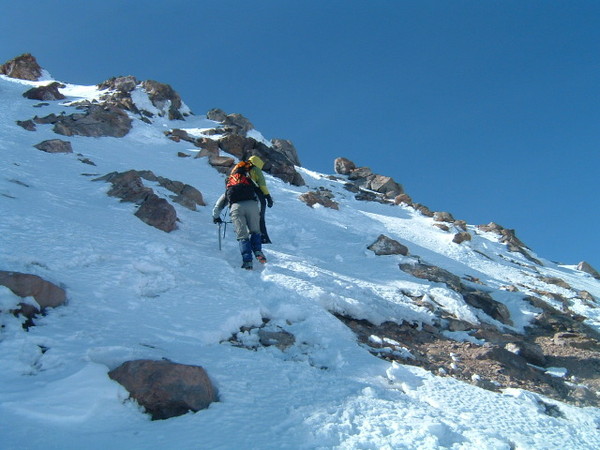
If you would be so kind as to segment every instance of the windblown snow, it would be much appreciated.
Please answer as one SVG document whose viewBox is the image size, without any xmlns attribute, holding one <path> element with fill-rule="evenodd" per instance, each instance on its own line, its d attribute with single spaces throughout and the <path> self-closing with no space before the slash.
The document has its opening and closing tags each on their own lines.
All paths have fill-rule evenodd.
<svg viewBox="0 0 600 450">
<path fill-rule="evenodd" d="M 197 134 L 216 125 L 202 116 L 190 116 L 184 123 L 155 118 L 153 125 L 136 120 L 132 131 L 124 138 L 69 137 L 74 154 L 48 154 L 32 147 L 44 140 L 58 138 L 47 125 L 31 133 L 14 122 L 66 110 L 70 101 L 98 96 L 96 87 L 69 85 L 61 90 L 69 99 L 37 108 L 21 94 L 33 84 L 0 76 L 0 150 L 0 269 L 35 274 L 67 289 L 68 305 L 51 310 L 26 332 L 17 317 L 0 315 L 0 447 L 6 449 L 92 449 L 177 448 L 312 449 L 321 448 L 584 449 L 600 448 L 600 411 L 596 408 L 579 408 L 544 397 L 544 402 L 560 409 L 562 417 L 545 415 L 537 394 L 510 388 L 498 394 L 414 367 L 387 362 L 372 355 L 332 313 L 341 313 L 377 324 L 387 321 L 433 324 L 433 313 L 411 301 L 403 292 L 432 295 L 456 316 L 473 323 L 493 320 L 464 303 L 459 295 L 442 285 L 417 279 L 399 270 L 398 263 L 415 261 L 415 255 L 460 276 L 474 276 L 495 289 L 508 283 L 535 285 L 536 279 L 520 265 L 509 263 L 522 257 L 511 252 L 509 260 L 482 257 L 482 253 L 509 255 L 493 233 L 474 233 L 471 243 L 452 244 L 452 235 L 432 226 L 432 220 L 407 207 L 357 201 L 341 182 L 299 167 L 308 187 L 295 187 L 266 175 L 275 204 L 266 214 L 273 245 L 264 247 L 269 264 L 251 272 L 241 270 L 237 242 L 229 229 L 220 252 L 210 209 L 223 190 L 223 177 L 202 158 L 178 158 L 185 145 L 166 139 L 163 132 L 177 126 Z M 107 373 L 128 359 L 166 359 L 204 367 L 219 390 L 220 401 L 205 410 L 162 421 L 151 421 Z M 136 206 L 105 195 L 111 185 L 93 180 L 112 171 L 152 170 L 155 174 L 190 184 L 201 191 L 208 206 L 192 211 L 175 204 L 180 221 L 178 230 L 167 234 L 147 225 L 133 215 Z M 226 342 L 242 328 L 261 325 L 264 319 L 296 336 L 296 343 L 284 352 L 273 346 L 251 351 Z M 543 259 L 542 275 L 560 277 L 600 299 L 599 283 L 571 266 L 562 266 Z M 297 196 L 317 186 L 332 190 L 341 210 L 305 206 Z M 366 248 L 382 233 L 408 246 L 409 256 L 376 256 Z M 501 300 L 509 309 L 517 331 L 529 323 L 533 313 L 517 293 L 507 293 Z M 600 310 L 581 304 L 573 306 L 593 326 L 600 327 Z M 6 309 L 20 301 L 9 289 L 0 286 L 0 309 Z M 82 164 L 79 154 L 94 162 L 95 166 Z M 133 99 L 143 103 L 143 92 L 137 92 Z M 168 197 L 158 184 L 152 188 Z"/>
</svg>

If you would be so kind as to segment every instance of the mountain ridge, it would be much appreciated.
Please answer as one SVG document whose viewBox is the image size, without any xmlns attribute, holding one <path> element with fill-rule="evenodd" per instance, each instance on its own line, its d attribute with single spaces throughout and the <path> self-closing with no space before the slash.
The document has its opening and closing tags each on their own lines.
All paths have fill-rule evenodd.
<svg viewBox="0 0 600 450">
<path fill-rule="evenodd" d="M 2 264 L 7 270 L 33 272 L 65 286 L 70 298 L 68 304 L 35 319 L 27 334 L 18 330 L 24 319 L 3 314 L 4 347 L 10 349 L 15 339 L 29 344 L 26 358 L 6 375 L 7 385 L 18 386 L 23 372 L 60 379 L 59 373 L 78 373 L 69 358 L 84 353 L 92 362 L 111 369 L 131 356 L 155 356 L 198 362 L 185 351 L 198 345 L 224 395 L 223 404 L 230 405 L 232 394 L 225 381 L 221 350 L 257 369 L 252 354 L 281 368 L 280 363 L 304 364 L 316 370 L 338 375 L 355 364 L 357 369 L 380 374 L 383 366 L 389 384 L 402 386 L 403 395 L 418 395 L 414 378 L 429 379 L 420 372 L 410 372 L 406 365 L 417 364 L 445 378 L 452 376 L 496 392 L 521 387 L 574 404 L 595 406 L 589 417 L 597 415 L 597 315 L 598 281 L 571 266 L 559 266 L 523 249 L 512 232 L 493 225 L 481 228 L 428 214 L 408 201 L 397 201 L 369 188 L 370 176 L 363 169 L 353 181 L 348 174 L 326 175 L 295 167 L 305 184 L 288 184 L 284 178 L 269 177 L 276 204 L 268 213 L 270 226 L 280 243 L 266 249 L 273 256 L 265 270 L 250 274 L 239 273 L 236 249 L 230 239 L 222 253 L 217 253 L 208 208 L 189 209 L 176 206 L 177 230 L 167 234 L 147 227 L 130 213 L 138 207 L 107 197 L 109 187 L 90 179 L 128 170 L 152 171 L 157 177 L 197 187 L 210 206 L 223 186 L 221 169 L 251 151 L 265 151 L 267 141 L 256 131 L 234 128 L 227 156 L 209 144 L 207 131 L 223 129 L 220 123 L 196 116 L 190 129 L 173 127 L 182 122 L 167 114 L 171 106 L 164 102 L 161 109 L 135 94 L 137 111 L 163 111 L 163 116 L 128 111 L 133 126 L 124 137 L 91 137 L 74 133 L 69 137 L 77 156 L 43 153 L 33 147 L 40 139 L 56 137 L 48 122 L 93 101 L 96 89 L 66 85 L 58 89 L 68 98 L 64 103 L 39 106 L 17 101 L 23 88 L 4 78 L 2 92 L 10 99 L 2 148 L 11 163 L 5 169 L 0 192 L 9 210 L 2 231 L 7 240 Z M 187 317 L 181 329 L 171 323 L 165 339 L 128 327 L 113 317 L 116 312 L 128 316 L 118 303 L 111 303 L 112 293 L 117 291 L 131 311 L 141 314 L 144 306 L 173 320 L 176 316 L 168 308 L 188 308 L 195 319 L 205 315 L 198 330 Z M 70 328 L 89 335 L 77 323 L 77 317 L 88 326 L 99 326 L 80 312 L 96 310 L 115 329 L 128 328 L 136 337 L 87 337 L 82 347 L 57 341 L 68 336 Z M 303 423 L 312 431 L 314 446 L 350 445 L 352 433 L 343 432 L 336 421 L 329 423 L 345 437 L 338 440 L 315 424 L 320 413 L 313 411 Z M 266 319 L 270 330 L 295 335 L 295 344 L 283 351 L 272 349 L 259 340 Z M 407 248 L 406 254 L 381 254 L 368 250 L 381 234 Z M 35 106 L 51 111 L 33 133 L 16 123 Z M 298 198 L 309 192 L 338 203 L 338 211 L 316 202 L 309 208 Z M 160 181 L 139 181 L 168 203 L 173 193 Z M 546 398 L 536 397 L 544 409 L 564 417 L 573 411 Z M 569 378 L 551 376 L 552 362 L 570 363 Z M 222 307 L 206 306 L 199 310 L 191 292 L 201 286 L 203 298 Z M 440 443 L 454 434 L 434 427 L 428 435 Z M 3 402 L 5 411 L 33 417 L 13 403 Z M 325 324 L 341 342 L 337 348 L 320 328 Z M 459 244 L 452 242 L 457 232 L 469 232 L 471 239 Z M 401 436 L 391 431 L 382 443 L 403 442 Z M 28 242 L 26 232 L 39 234 L 40 246 Z M 199 158 L 182 157 L 191 142 Z M 14 352 L 8 351 L 2 365 L 15 364 Z M 101 405 L 119 409 L 110 394 Z M 18 301 L 5 290 L 3 305 Z M 82 208 L 94 221 L 90 223 L 73 208 Z M 250 298 L 236 291 L 238 282 L 250 293 Z M 205 272 L 198 276 L 190 267 L 196 264 Z M 370 201 L 360 200 L 357 194 L 371 193 Z M 120 341 L 130 342 L 135 350 L 128 352 Z M 454 417 L 453 430 L 466 424 Z M 377 442 L 365 432 L 362 443 Z M 91 295 L 99 304 L 91 305 L 85 299 Z M 40 210 L 31 215 L 27 202 Z M 186 132 L 172 140 L 176 128 Z M 159 324 L 143 315 L 154 329 Z M 84 367 L 96 374 L 97 366 Z M 60 256 L 61 248 L 72 255 Z M 295 407 L 307 411 L 309 404 Z M 226 164 L 213 164 L 222 157 Z M 382 363 L 372 363 L 372 354 Z M 291 367 L 281 370 L 291 376 Z M 490 438 L 490 430 L 479 434 Z M 53 404 L 41 404 L 52 411 Z M 530 334 L 531 340 L 518 338 Z"/>
</svg>

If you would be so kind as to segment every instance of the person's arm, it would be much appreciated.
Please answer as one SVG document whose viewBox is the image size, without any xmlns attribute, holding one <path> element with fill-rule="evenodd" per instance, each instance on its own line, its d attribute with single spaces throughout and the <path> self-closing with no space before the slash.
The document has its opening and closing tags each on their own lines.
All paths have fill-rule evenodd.
<svg viewBox="0 0 600 450">
<path fill-rule="evenodd" d="M 214 206 L 212 214 L 213 218 L 213 221 L 217 222 L 217 219 L 220 219 L 220 215 L 222 211 L 225 207 L 227 203 L 227 200 L 225 192 L 217 201 Z"/>
</svg>

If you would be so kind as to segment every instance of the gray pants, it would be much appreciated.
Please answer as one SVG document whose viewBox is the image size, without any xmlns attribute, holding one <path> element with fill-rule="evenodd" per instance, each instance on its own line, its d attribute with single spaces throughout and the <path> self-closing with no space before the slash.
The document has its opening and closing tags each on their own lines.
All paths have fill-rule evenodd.
<svg viewBox="0 0 600 450">
<path fill-rule="evenodd" d="M 250 240 L 250 234 L 260 234 L 260 215 L 258 202 L 254 200 L 247 200 L 231 204 L 230 215 L 236 234 L 237 240 Z"/>
</svg>

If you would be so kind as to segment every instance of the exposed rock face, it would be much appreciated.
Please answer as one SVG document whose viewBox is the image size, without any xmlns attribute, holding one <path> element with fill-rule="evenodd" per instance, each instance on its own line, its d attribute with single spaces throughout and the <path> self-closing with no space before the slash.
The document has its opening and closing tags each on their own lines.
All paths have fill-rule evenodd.
<svg viewBox="0 0 600 450">
<path fill-rule="evenodd" d="M 179 95 L 170 85 L 151 80 L 142 82 L 142 86 L 146 91 L 152 104 L 160 110 L 167 110 L 169 120 L 184 120 L 184 117 L 180 111 L 183 104 Z"/>
<path fill-rule="evenodd" d="M 274 149 L 279 152 L 283 154 L 290 162 L 296 166 L 301 166 L 301 164 L 297 152 L 296 148 L 290 140 L 278 139 L 273 139 L 271 142 Z"/>
<path fill-rule="evenodd" d="M 132 120 L 129 117 L 123 110 L 116 107 L 110 106 L 90 105 L 85 113 L 72 114 L 68 116 L 59 116 L 54 126 L 54 131 L 59 134 L 70 136 L 77 135 L 81 136 L 96 137 L 108 136 L 113 137 L 122 137 L 128 134 L 131 129 Z"/>
<path fill-rule="evenodd" d="M 588 263 L 584 261 L 583 261 L 578 264 L 577 269 L 578 270 L 582 271 L 591 275 L 596 279 L 600 279 L 600 273 L 595 269 Z"/>
<path fill-rule="evenodd" d="M 334 162 L 334 168 L 337 173 L 347 175 L 350 182 L 345 188 L 353 192 L 358 189 L 356 199 L 367 201 L 378 201 L 384 203 L 399 196 L 404 193 L 403 187 L 394 181 L 391 177 L 375 174 L 367 167 L 358 167 L 351 161 L 345 158 L 337 158 Z"/>
<path fill-rule="evenodd" d="M 207 114 L 207 118 L 222 123 L 224 128 L 224 131 L 229 134 L 233 134 L 245 137 L 248 131 L 252 130 L 254 126 L 247 118 L 242 115 L 237 113 L 229 114 L 226 113 L 220 109 L 212 109 Z"/>
<path fill-rule="evenodd" d="M 150 414 L 153 420 L 161 420 L 182 415 L 190 411 L 196 412 L 207 408 L 213 402 L 219 401 L 217 391 L 203 368 L 199 366 L 185 365 L 168 361 L 136 360 L 126 362 L 117 368 L 109 372 L 109 377 L 124 386 L 135 400 Z"/>
<path fill-rule="evenodd" d="M 65 141 L 58 139 L 53 139 L 51 140 L 47 140 L 40 143 L 34 146 L 36 148 L 45 152 L 50 153 L 73 153 L 71 142 Z"/>
<path fill-rule="evenodd" d="M 333 200 L 333 196 L 332 192 L 324 189 L 317 191 L 310 191 L 303 194 L 298 198 L 312 208 L 316 204 L 332 209 L 339 210 L 339 204 Z"/>
<path fill-rule="evenodd" d="M 378 237 L 376 241 L 367 248 L 372 251 L 377 255 L 401 255 L 405 256 L 408 255 L 408 248 L 396 241 L 382 234 Z"/>
<path fill-rule="evenodd" d="M 39 308 L 26 303 L 20 303 L 20 309 L 14 313 L 21 313 L 31 320 L 38 313 L 44 313 L 47 308 L 52 308 L 64 305 L 67 299 L 65 290 L 57 285 L 43 279 L 37 275 L 5 271 L 0 271 L 0 285 L 4 286 L 11 290 L 14 294 L 22 298 L 33 297 L 39 306 Z"/>
<path fill-rule="evenodd" d="M 57 100 L 61 100 L 66 98 L 61 92 L 60 94 L 59 88 L 63 88 L 66 86 L 57 82 L 53 82 L 45 86 L 41 86 L 30 89 L 23 94 L 24 97 L 32 100 L 49 101 Z"/>
<path fill-rule="evenodd" d="M 36 81 L 41 77 L 43 70 L 39 65 L 34 57 L 30 54 L 23 54 L 7 62 L 0 67 L 0 74 L 2 74 L 12 78 L 27 80 L 32 81 Z"/>
<path fill-rule="evenodd" d="M 522 254 L 525 257 L 536 264 L 543 266 L 543 264 L 538 260 L 532 257 L 527 250 L 527 246 L 516 237 L 515 230 L 511 229 L 507 229 L 496 223 L 492 222 L 487 225 L 479 225 L 477 229 L 487 232 L 492 232 L 501 236 L 500 241 L 501 243 L 505 243 L 510 251 Z"/>
<path fill-rule="evenodd" d="M 446 284 L 449 288 L 461 294 L 467 304 L 481 310 L 494 319 L 499 321 L 505 324 L 512 325 L 509 312 L 505 305 L 493 299 L 488 293 L 465 286 L 459 277 L 446 270 L 439 267 L 420 263 L 400 263 L 400 269 L 418 278 L 425 279 L 429 281 Z"/>
</svg>

